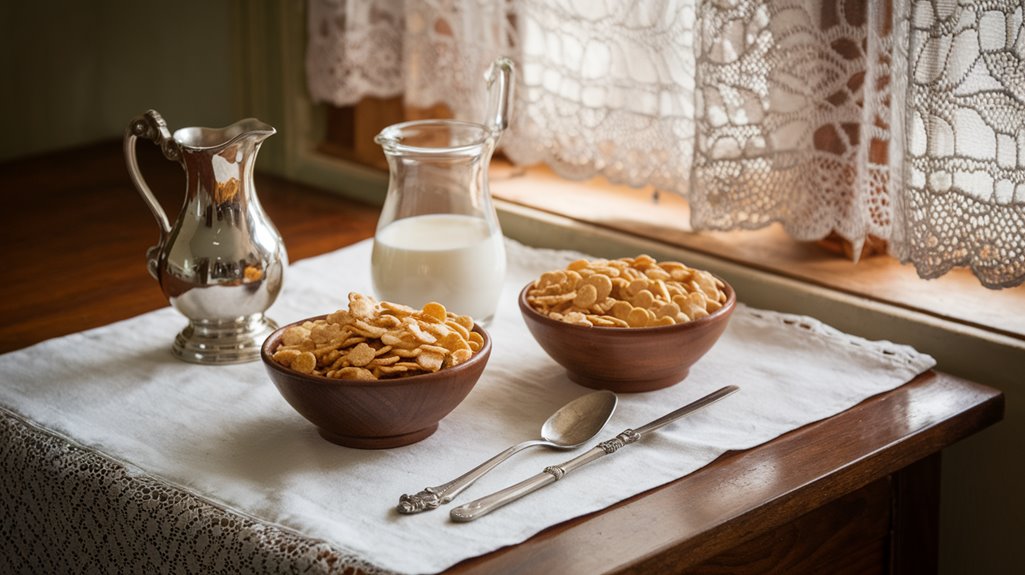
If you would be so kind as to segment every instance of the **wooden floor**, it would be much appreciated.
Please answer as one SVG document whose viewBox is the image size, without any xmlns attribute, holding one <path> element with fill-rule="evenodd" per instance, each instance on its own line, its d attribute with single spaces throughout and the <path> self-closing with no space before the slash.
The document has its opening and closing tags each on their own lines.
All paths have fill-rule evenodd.
<svg viewBox="0 0 1025 575">
<path fill-rule="evenodd" d="M 106 324 L 112 319 L 95 311 L 96 294 L 118 294 L 114 319 L 125 319 L 168 305 L 156 281 L 147 274 L 145 251 L 158 240 L 158 225 L 130 181 L 118 141 L 41 157 L 0 164 L 0 188 L 4 202 L 0 215 L 0 251 L 4 265 L 0 270 L 4 296 L 0 301 L 0 352 L 10 351 L 37 342 L 40 333 L 59 336 Z M 332 250 L 373 236 L 379 209 L 344 200 L 337 196 L 269 176 L 257 175 L 256 184 L 260 201 L 282 235 L 291 261 Z M 139 144 L 138 155 L 143 173 L 173 223 L 185 196 L 185 176 L 179 165 L 163 159 L 156 146 Z M 42 277 L 45 290 L 37 288 Z"/>
</svg>

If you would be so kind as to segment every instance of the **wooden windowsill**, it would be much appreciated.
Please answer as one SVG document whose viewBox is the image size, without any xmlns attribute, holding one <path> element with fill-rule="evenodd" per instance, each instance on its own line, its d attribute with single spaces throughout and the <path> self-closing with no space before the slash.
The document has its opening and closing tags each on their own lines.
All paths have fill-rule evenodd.
<svg viewBox="0 0 1025 575">
<path fill-rule="evenodd" d="M 663 193 L 655 203 L 651 190 L 612 185 L 599 178 L 586 181 L 566 181 L 544 168 L 518 169 L 497 160 L 491 167 L 490 187 L 495 198 L 619 232 L 680 247 L 772 273 L 1002 335 L 1025 342 L 1025 286 L 1002 290 L 986 290 L 967 269 L 956 269 L 938 279 L 922 280 L 911 265 L 902 265 L 889 256 L 872 256 L 855 263 L 813 243 L 796 241 L 789 237 L 778 224 L 756 231 L 708 232 L 695 233 L 690 227 L 690 215 L 687 203 L 679 196 Z"/>
</svg>

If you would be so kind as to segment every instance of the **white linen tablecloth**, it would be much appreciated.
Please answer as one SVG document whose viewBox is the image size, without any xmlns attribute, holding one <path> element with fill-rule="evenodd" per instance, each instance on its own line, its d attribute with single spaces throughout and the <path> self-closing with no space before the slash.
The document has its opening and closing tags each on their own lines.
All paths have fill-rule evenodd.
<svg viewBox="0 0 1025 575">
<path fill-rule="evenodd" d="M 532 249 L 509 241 L 509 272 L 499 309 L 489 330 L 495 348 L 479 384 L 429 439 L 410 446 L 378 451 L 349 449 L 328 443 L 279 396 L 260 362 L 231 366 L 200 366 L 181 362 L 170 355 L 169 344 L 186 320 L 168 308 L 0 356 L 0 405 L 21 417 L 149 475 L 239 513 L 320 540 L 383 571 L 436 573 L 462 560 L 523 541 L 543 528 L 596 510 L 695 471 L 727 451 L 751 448 L 793 429 L 840 412 L 876 394 L 893 389 L 934 365 L 934 359 L 907 346 L 849 336 L 809 318 L 738 306 L 723 337 L 680 384 L 660 391 L 620 396 L 620 406 L 604 431 L 576 453 L 529 449 L 497 468 L 446 507 L 407 517 L 394 511 L 399 495 L 448 481 L 513 443 L 536 437 L 545 418 L 568 400 L 590 391 L 571 382 L 531 337 L 520 317 L 515 298 L 520 288 L 542 272 L 560 267 L 581 254 Z M 472 524 L 450 522 L 448 509 L 539 472 L 629 428 L 634 428 L 726 384 L 740 385 L 741 391 L 561 480 Z M 344 307 L 350 290 L 370 294 L 370 241 L 294 264 L 286 273 L 285 288 L 269 315 L 281 324 Z"/>
</svg>

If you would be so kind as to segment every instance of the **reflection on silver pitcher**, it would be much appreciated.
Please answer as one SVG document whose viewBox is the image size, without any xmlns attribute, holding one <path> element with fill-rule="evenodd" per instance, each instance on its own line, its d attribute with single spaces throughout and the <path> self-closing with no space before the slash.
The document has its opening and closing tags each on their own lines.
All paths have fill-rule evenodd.
<svg viewBox="0 0 1025 575">
<path fill-rule="evenodd" d="M 177 336 L 171 348 L 174 355 L 186 361 L 208 364 L 238 363 L 258 359 L 261 343 L 277 325 L 264 314 L 279 294 L 288 260 L 282 239 L 258 201 L 253 183 L 253 166 L 262 141 L 276 132 L 273 127 L 250 117 L 223 128 L 188 127 L 170 133 L 162 117 L 152 109 L 130 122 L 124 137 L 124 152 L 130 177 L 156 219 L 160 229 L 159 243 L 147 251 L 148 272 L 157 279 L 170 304 L 189 319 L 189 323 Z M 135 142 L 139 137 L 157 142 L 166 158 L 180 163 L 185 171 L 187 184 L 184 204 L 173 226 L 143 178 L 136 161 Z"/>
</svg>

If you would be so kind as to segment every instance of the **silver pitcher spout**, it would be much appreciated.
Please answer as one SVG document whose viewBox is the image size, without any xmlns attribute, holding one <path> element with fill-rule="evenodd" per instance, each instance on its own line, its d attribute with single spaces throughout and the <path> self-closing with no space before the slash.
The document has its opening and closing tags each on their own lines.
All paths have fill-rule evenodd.
<svg viewBox="0 0 1025 575">
<path fill-rule="evenodd" d="M 158 281 L 170 304 L 190 320 L 188 324 L 176 337 L 171 350 L 178 358 L 195 363 L 214 364 L 236 363 L 257 360 L 262 342 L 277 325 L 263 314 L 272 305 L 280 291 L 288 259 L 281 237 L 259 203 L 253 181 L 253 165 L 262 142 L 277 131 L 273 127 L 250 117 L 223 128 L 184 127 L 171 134 L 159 113 L 151 110 L 131 121 L 124 135 L 124 152 L 130 178 L 156 219 L 160 232 L 158 243 L 147 251 L 147 269 Z M 173 226 L 138 169 L 135 145 L 138 138 L 149 139 L 159 145 L 165 157 L 182 165 L 186 175 L 185 201 Z"/>
</svg>

